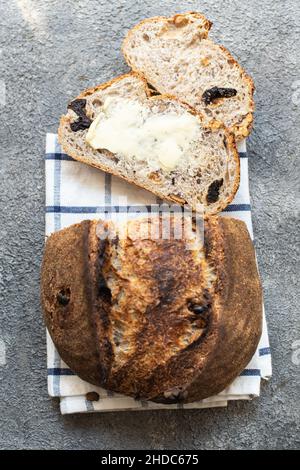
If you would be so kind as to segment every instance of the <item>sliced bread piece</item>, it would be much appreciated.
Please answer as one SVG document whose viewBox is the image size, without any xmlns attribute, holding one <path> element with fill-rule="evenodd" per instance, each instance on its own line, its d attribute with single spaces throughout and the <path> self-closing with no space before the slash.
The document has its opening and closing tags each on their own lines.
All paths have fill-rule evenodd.
<svg viewBox="0 0 300 470">
<path fill-rule="evenodd" d="M 254 103 L 253 99 L 254 87 L 253 81 L 225 48 L 216 44 L 207 36 L 212 24 L 202 14 L 191 12 L 184 14 L 179 14 L 169 18 L 165 17 L 155 17 L 142 21 L 129 31 L 124 41 L 122 49 L 125 59 L 132 69 L 143 74 L 148 82 L 160 93 L 169 93 L 188 103 L 205 117 L 206 122 L 217 119 L 223 122 L 235 135 L 237 140 L 243 139 L 250 133 L 253 120 Z"/>
<path fill-rule="evenodd" d="M 233 137 L 216 121 L 214 127 L 203 127 L 200 116 L 188 106 L 169 96 L 151 96 L 145 81 L 138 74 L 130 73 L 117 78 L 105 84 L 85 91 L 69 104 L 67 113 L 61 119 L 58 135 L 63 151 L 73 158 L 125 179 L 154 193 L 159 197 L 181 204 L 187 204 L 195 210 L 202 211 L 207 214 L 219 212 L 231 202 L 239 185 L 239 158 Z"/>
</svg>

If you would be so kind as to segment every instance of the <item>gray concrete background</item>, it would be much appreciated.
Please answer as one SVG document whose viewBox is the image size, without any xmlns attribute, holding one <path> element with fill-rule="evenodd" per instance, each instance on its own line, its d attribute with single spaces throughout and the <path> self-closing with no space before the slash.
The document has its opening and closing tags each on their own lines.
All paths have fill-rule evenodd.
<svg viewBox="0 0 300 470">
<path fill-rule="evenodd" d="M 175 1 L 105 0 L 0 0 L 0 86 L 6 85 L 6 104 L 1 106 L 2 120 L 0 130 L 1 153 L 0 174 L 1 182 L 0 313 L 0 335 L 6 346 L 6 365 L 0 364 L 0 448 L 124 449 L 142 448 L 207 449 L 299 448 L 299 388 L 300 354 L 299 307 L 297 283 L 299 275 L 299 220 L 298 216 L 299 200 L 300 96 L 300 0 L 229 0 Z M 64 112 L 68 100 L 84 88 L 104 81 L 127 70 L 120 52 L 121 41 L 126 29 L 142 18 L 159 14 L 168 14 L 187 10 L 202 10 L 214 23 L 213 36 L 231 50 L 255 79 L 257 112 L 255 128 L 248 143 L 254 226 L 258 259 L 265 293 L 265 302 L 273 355 L 274 377 L 262 390 L 262 397 L 251 402 L 230 404 L 227 409 L 189 411 L 125 412 L 93 415 L 61 417 L 57 403 L 47 396 L 45 333 L 39 307 L 39 273 L 44 237 L 44 165 L 43 156 L 46 131 L 56 132 L 60 114 Z"/>
</svg>

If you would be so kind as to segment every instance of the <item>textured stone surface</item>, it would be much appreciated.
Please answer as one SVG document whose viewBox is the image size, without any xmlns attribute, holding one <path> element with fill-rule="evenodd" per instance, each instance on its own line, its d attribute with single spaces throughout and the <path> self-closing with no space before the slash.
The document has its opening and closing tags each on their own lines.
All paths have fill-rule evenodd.
<svg viewBox="0 0 300 470">
<path fill-rule="evenodd" d="M 299 234 L 299 189 L 300 107 L 300 56 L 300 0 L 222 0 L 183 1 L 121 0 L 1 0 L 0 5 L 0 82 L 6 84 L 6 105 L 1 107 L 2 123 L 0 131 L 1 152 L 0 295 L 0 336 L 2 340 L 0 364 L 0 448 L 157 448 L 200 449 L 223 448 L 299 448 L 299 389 L 300 353 L 292 350 L 300 339 L 298 290 Z M 127 70 L 120 52 L 121 40 L 127 28 L 144 17 L 188 10 L 201 9 L 214 23 L 213 36 L 227 46 L 255 78 L 257 111 L 255 129 L 249 141 L 251 188 L 257 254 L 265 292 L 265 302 L 273 354 L 274 376 L 271 382 L 263 387 L 261 398 L 251 402 L 230 404 L 228 409 L 105 414 L 61 417 L 57 402 L 47 397 L 45 334 L 39 308 L 39 272 L 44 236 L 44 165 L 43 156 L 46 130 L 56 132 L 59 116 L 65 109 L 67 101 L 82 89 L 108 79 Z M 3 340 L 6 348 L 6 358 L 3 354 Z"/>
</svg>

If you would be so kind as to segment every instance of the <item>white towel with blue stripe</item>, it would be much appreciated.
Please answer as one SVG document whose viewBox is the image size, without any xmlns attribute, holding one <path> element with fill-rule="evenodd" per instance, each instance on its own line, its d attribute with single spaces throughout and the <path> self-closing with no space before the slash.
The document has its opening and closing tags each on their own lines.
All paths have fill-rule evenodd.
<svg viewBox="0 0 300 470">
<path fill-rule="evenodd" d="M 106 217 L 120 219 L 124 210 L 124 195 L 126 195 L 126 207 L 137 207 L 146 206 L 157 203 L 156 197 L 150 193 L 94 168 L 73 160 L 61 151 L 56 134 L 47 134 L 45 163 L 46 171 L 46 235 L 86 219 L 94 219 Z M 261 379 L 269 379 L 272 374 L 271 358 L 266 321 L 264 316 L 262 336 L 255 354 L 248 366 L 234 382 L 225 390 L 219 394 L 201 401 L 189 404 L 163 405 L 150 402 L 140 401 L 96 387 L 85 382 L 75 375 L 61 359 L 47 332 L 47 342 L 48 391 L 51 397 L 60 397 L 60 408 L 62 414 L 129 410 L 193 408 L 202 408 L 226 406 L 230 400 L 245 400 L 260 396 Z M 241 178 L 239 190 L 233 202 L 226 209 L 222 214 L 243 220 L 247 225 L 250 234 L 253 239 L 248 174 L 248 162 L 245 141 L 239 147 L 241 167 Z M 98 401 L 92 401 L 86 397 L 88 392 L 97 392 Z"/>
</svg>

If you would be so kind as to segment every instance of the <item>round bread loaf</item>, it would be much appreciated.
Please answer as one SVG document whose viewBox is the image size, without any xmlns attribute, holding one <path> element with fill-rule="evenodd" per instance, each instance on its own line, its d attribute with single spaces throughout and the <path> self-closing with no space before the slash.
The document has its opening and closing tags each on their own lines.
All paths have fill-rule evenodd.
<svg viewBox="0 0 300 470">
<path fill-rule="evenodd" d="M 122 226 L 102 221 L 85 221 L 55 233 L 49 237 L 46 243 L 41 276 L 41 301 L 48 330 L 62 358 L 80 378 L 107 389 L 134 397 L 166 403 L 191 402 L 219 393 L 229 385 L 248 364 L 255 352 L 261 334 L 262 316 L 262 292 L 252 243 L 244 222 L 229 218 L 213 216 L 204 221 L 204 244 L 192 225 L 183 226 L 181 218 L 171 217 L 169 236 L 163 236 L 163 219 L 159 217 L 133 220 Z"/>
</svg>

